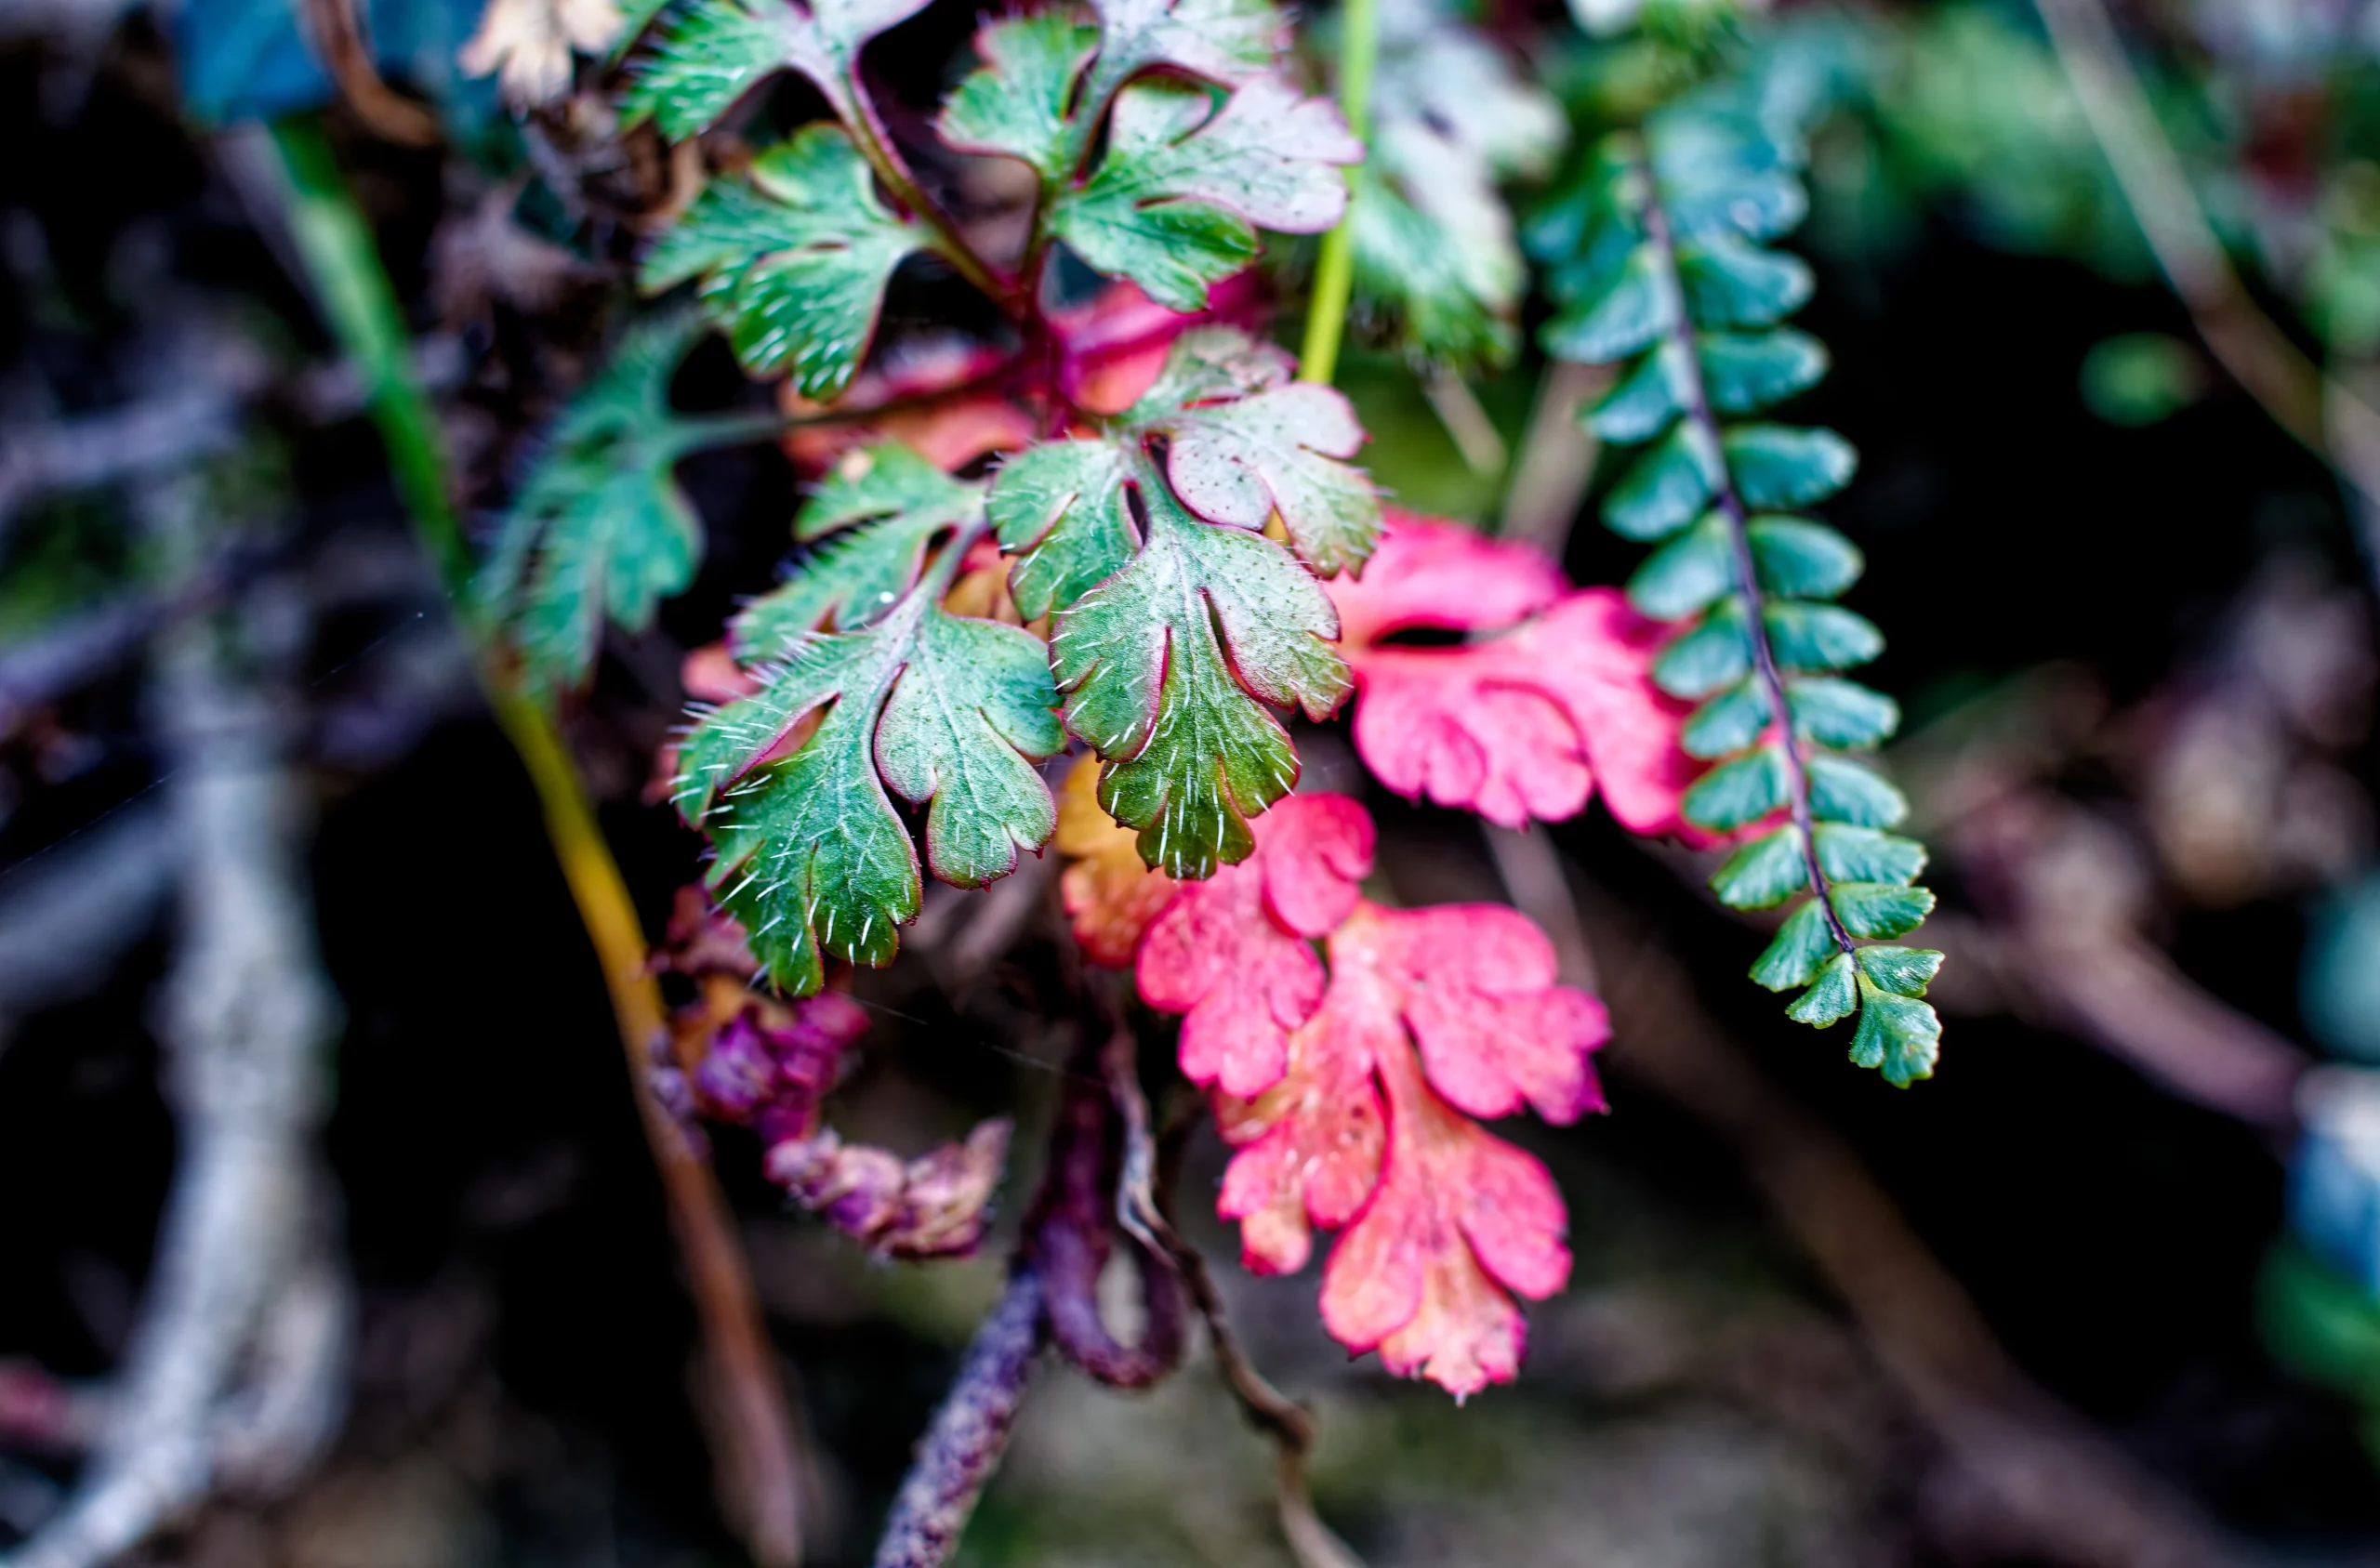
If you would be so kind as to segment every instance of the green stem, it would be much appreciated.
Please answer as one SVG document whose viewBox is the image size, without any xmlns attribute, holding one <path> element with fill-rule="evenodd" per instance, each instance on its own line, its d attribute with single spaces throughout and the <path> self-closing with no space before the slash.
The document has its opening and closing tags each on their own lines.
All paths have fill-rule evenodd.
<svg viewBox="0 0 2380 1568">
<path fill-rule="evenodd" d="M 1355 191 L 1351 183 L 1348 211 L 1321 242 L 1301 356 L 1300 379 L 1327 385 L 1334 379 L 1338 353 L 1352 298 Z M 1378 46 L 1376 0 L 1345 0 L 1342 17 L 1339 72 L 1339 97 L 1344 118 L 1359 141 L 1368 138 L 1369 99 Z"/>
<path fill-rule="evenodd" d="M 393 479 L 475 657 L 476 673 L 496 719 L 516 750 L 537 795 L 549 837 L 605 978 L 629 1070 L 631 1087 L 655 1161 L 724 1403 L 721 1467 L 746 1488 L 740 1502 L 756 1556 L 782 1564 L 798 1561 L 800 1495 L 795 1430 L 784 1403 L 781 1377 L 723 1195 L 707 1164 L 647 1087 L 648 1048 L 666 1028 L 666 1013 L 633 902 L 602 834 L 585 781 L 548 713 L 521 692 L 495 648 L 494 629 L 475 604 L 472 558 L 447 487 L 445 463 L 434 413 L 413 367 L 409 335 L 371 231 L 324 138 L 310 122 L 283 121 L 271 132 L 286 187 L 289 231 L 333 336 L 365 382 L 369 410 L 387 447 Z"/>
<path fill-rule="evenodd" d="M 845 86 L 849 112 L 844 118 L 856 146 L 878 178 L 910 212 L 936 231 L 935 252 L 949 260 L 967 281 L 1013 317 L 1021 318 L 1027 308 L 1018 282 L 979 257 L 961 233 L 956 222 L 923 188 L 892 140 L 854 64 Z"/>
</svg>

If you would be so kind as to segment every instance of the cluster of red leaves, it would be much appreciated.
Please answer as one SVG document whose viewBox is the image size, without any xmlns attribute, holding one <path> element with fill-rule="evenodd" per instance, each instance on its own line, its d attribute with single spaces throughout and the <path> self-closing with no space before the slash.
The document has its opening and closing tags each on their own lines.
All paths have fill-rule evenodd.
<svg viewBox="0 0 2380 1568">
<path fill-rule="evenodd" d="M 1526 917 L 1494 904 L 1392 911 L 1360 899 L 1356 885 L 1371 867 L 1372 824 L 1358 803 L 1341 796 L 1294 796 L 1258 821 L 1256 855 L 1202 883 L 1181 886 L 1139 945 L 1136 981 L 1149 1005 L 1183 1014 L 1180 1061 L 1186 1074 L 1210 1088 L 1220 1129 L 1236 1152 L 1225 1178 L 1219 1212 L 1242 1223 L 1244 1262 L 1256 1272 L 1291 1272 L 1309 1258 L 1311 1227 L 1343 1230 L 1323 1270 L 1321 1313 L 1328 1331 L 1356 1352 L 1376 1349 L 1392 1373 L 1429 1377 L 1460 1397 L 1515 1376 L 1526 1329 L 1514 1295 L 1540 1299 L 1560 1289 L 1569 1271 L 1564 1203 L 1543 1166 L 1470 1119 L 1511 1114 L 1526 1102 L 1549 1120 L 1565 1123 L 1604 1104 L 1588 1057 L 1608 1034 L 1604 1008 L 1585 993 L 1557 983 L 1552 945 Z M 1312 943 L 1326 938 L 1328 967 Z"/>
<path fill-rule="evenodd" d="M 657 1098 L 684 1120 L 699 1115 L 752 1127 L 766 1148 L 766 1173 L 791 1196 L 874 1251 L 903 1259 L 957 1256 L 971 1253 L 981 1241 L 990 1198 L 1004 1167 L 1011 1124 L 1001 1119 L 982 1124 L 963 1141 L 945 1144 L 911 1161 L 883 1149 L 846 1142 L 824 1122 L 824 1103 L 867 1025 L 866 1015 L 849 997 L 829 990 L 790 1002 L 751 991 L 754 967 L 740 927 L 692 887 L 681 891 L 654 968 L 690 981 L 694 997 L 671 1010 L 666 1061 L 656 1062 L 652 1080 Z"/>
<path fill-rule="evenodd" d="M 1679 797 L 1701 767 L 1679 748 L 1677 736 L 1687 705 L 1658 691 L 1649 667 L 1669 628 L 1634 612 L 1615 588 L 1571 589 L 1557 565 L 1532 545 L 1488 538 L 1463 526 L 1390 510 L 1383 537 L 1359 578 L 1343 575 L 1326 584 L 1342 619 L 1342 650 L 1356 678 L 1354 740 L 1369 771 L 1397 794 L 1471 810 L 1507 827 L 1575 816 L 1596 788 L 1622 825 L 1645 835 L 1682 834 Z M 1408 646 L 1389 639 L 1417 627 L 1461 631 L 1473 639 L 1451 646 Z"/>
</svg>

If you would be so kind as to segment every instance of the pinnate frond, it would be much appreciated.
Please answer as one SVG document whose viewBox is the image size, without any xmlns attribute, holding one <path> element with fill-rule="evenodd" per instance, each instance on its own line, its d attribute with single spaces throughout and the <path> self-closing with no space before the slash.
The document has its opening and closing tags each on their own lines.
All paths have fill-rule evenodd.
<svg viewBox="0 0 2380 1568">
<path fill-rule="evenodd" d="M 1562 307 L 1542 336 L 1557 356 L 1623 365 L 1615 386 L 1585 417 L 1605 440 L 1643 448 L 1605 497 L 1605 520 L 1617 533 L 1658 546 L 1628 585 L 1636 610 L 1678 626 L 1651 665 L 1664 692 L 1697 705 L 1680 732 L 1685 750 L 1713 764 L 1682 798 L 1687 823 L 1739 840 L 1711 882 L 1723 903 L 1765 909 L 1805 894 L 1752 970 L 1760 984 L 1800 993 L 1789 1015 L 1821 1028 L 1858 1013 L 1850 1056 L 1902 1086 L 1932 1073 L 1940 1024 L 1923 996 L 1941 955 L 1887 944 L 1917 928 L 1934 897 L 1912 883 L 1925 863 L 1922 846 L 1890 832 L 1907 813 L 1906 800 L 1880 773 L 1844 755 L 1879 746 L 1898 725 L 1897 704 L 1842 675 L 1883 651 L 1876 626 L 1833 600 L 1858 578 L 1860 552 L 1828 525 L 1792 511 L 1831 496 L 1850 481 L 1857 455 L 1835 432 L 1748 418 L 1818 381 L 1828 362 L 1817 340 L 1779 323 L 1809 296 L 1812 275 L 1799 258 L 1765 247 L 1798 222 L 1805 207 L 1795 103 L 1753 74 L 1719 80 L 1598 146 L 1532 234 Z"/>
</svg>

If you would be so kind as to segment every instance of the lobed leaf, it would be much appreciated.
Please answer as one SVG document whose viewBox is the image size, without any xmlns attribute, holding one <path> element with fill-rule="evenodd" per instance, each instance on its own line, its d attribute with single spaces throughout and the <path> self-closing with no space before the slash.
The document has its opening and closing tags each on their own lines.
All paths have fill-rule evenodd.
<svg viewBox="0 0 2380 1568">
<path fill-rule="evenodd" d="M 1099 272 L 1130 278 L 1159 303 L 1183 312 L 1206 309 L 1209 286 L 1240 270 L 1258 253 L 1254 228 L 1314 234 L 1333 227 L 1346 209 L 1346 183 L 1337 165 L 1360 163 L 1364 150 L 1329 99 L 1303 98 L 1281 77 L 1250 80 L 1216 109 L 1209 93 L 1196 86 L 1151 80 L 1119 91 L 1109 121 L 1106 151 L 1089 181 L 1061 192 L 1048 211 L 1048 230 Z"/>
<path fill-rule="evenodd" d="M 858 121 L 852 86 L 861 48 L 869 40 L 925 8 L 923 0 L 692 0 L 662 34 L 654 49 L 634 66 L 621 103 L 622 124 L 631 127 L 652 118 L 668 139 L 683 140 L 711 127 L 749 90 L 778 69 L 794 69 L 816 86 L 846 124 Z"/>
<path fill-rule="evenodd" d="M 474 587 L 477 599 L 506 625 L 525 677 L 536 688 L 577 687 L 592 670 L 606 618 L 631 631 L 650 626 L 659 600 L 682 591 L 692 579 L 702 544 L 699 521 L 674 478 L 674 465 L 705 441 L 705 425 L 676 414 L 669 405 L 669 384 L 699 324 L 688 312 L 653 317 L 634 327 L 552 427 Z"/>
</svg>

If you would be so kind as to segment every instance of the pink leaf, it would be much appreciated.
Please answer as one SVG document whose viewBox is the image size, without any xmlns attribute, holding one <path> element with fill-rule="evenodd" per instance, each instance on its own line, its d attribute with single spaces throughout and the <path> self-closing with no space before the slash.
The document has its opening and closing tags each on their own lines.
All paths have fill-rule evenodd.
<svg viewBox="0 0 2380 1568">
<path fill-rule="evenodd" d="M 1262 1093 L 1282 1076 L 1288 1061 L 1288 1034 L 1312 1013 L 1324 993 L 1324 971 L 1308 941 L 1327 933 L 1355 903 L 1355 883 L 1370 870 L 1371 822 L 1355 802 L 1341 796 L 1294 796 L 1257 821 L 1255 855 L 1201 883 L 1186 883 L 1143 940 L 1136 972 L 1139 990 L 1151 1006 L 1186 1014 L 1181 1035 L 1181 1066 L 1190 1079 L 1244 1097 Z"/>
<path fill-rule="evenodd" d="M 1342 619 L 1342 647 L 1359 687 L 1354 723 L 1356 747 L 1377 778 L 1401 795 L 1469 810 L 1507 827 L 1575 816 L 1599 782 L 1607 806 L 1625 827 L 1647 835 L 1684 832 L 1679 797 L 1699 770 L 1676 739 L 1687 707 L 1653 685 L 1649 669 L 1665 627 L 1634 613 L 1612 588 L 1568 591 L 1557 568 L 1531 546 L 1481 537 L 1458 525 L 1391 511 L 1386 534 L 1361 580 L 1327 584 Z M 1422 626 L 1503 634 L 1453 647 L 1404 647 L 1383 640 L 1399 630 Z"/>
</svg>

